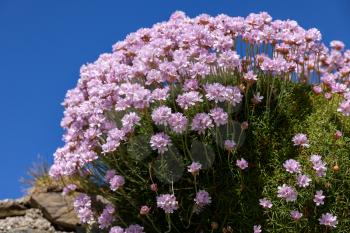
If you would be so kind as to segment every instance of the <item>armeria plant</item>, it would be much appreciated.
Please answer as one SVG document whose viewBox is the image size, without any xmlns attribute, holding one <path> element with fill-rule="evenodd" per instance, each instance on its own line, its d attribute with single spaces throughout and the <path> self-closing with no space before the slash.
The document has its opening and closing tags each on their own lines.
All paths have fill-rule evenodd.
<svg viewBox="0 0 350 233">
<path fill-rule="evenodd" d="M 350 70 L 350 50 L 344 51 L 344 43 L 332 40 L 329 50 L 321 41 L 321 33 L 315 28 L 305 30 L 292 20 L 273 20 L 267 13 L 251 14 L 247 18 L 222 15 L 214 17 L 204 14 L 191 19 L 182 12 L 174 12 L 169 21 L 156 24 L 151 28 L 140 29 L 114 45 L 112 53 L 102 55 L 94 63 L 83 65 L 77 87 L 69 91 L 63 104 L 65 109 L 62 127 L 66 129 L 64 137 L 65 145 L 56 151 L 50 175 L 66 182 L 64 194 L 76 195 L 74 207 L 82 223 L 97 231 L 115 233 L 174 232 L 350 232 L 350 161 L 349 156 L 350 146 L 350 92 L 348 87 Z"/>
</svg>

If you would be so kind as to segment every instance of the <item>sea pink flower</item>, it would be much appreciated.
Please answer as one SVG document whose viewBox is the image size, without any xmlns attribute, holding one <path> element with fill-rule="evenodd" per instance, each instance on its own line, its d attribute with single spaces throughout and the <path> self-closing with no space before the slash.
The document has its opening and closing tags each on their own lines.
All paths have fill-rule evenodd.
<svg viewBox="0 0 350 233">
<path fill-rule="evenodd" d="M 109 204 L 108 203 L 102 213 L 98 219 L 99 227 L 101 229 L 105 229 L 111 226 L 111 225 L 114 220 L 113 214 L 115 213 L 115 209 L 113 205 Z"/>
<path fill-rule="evenodd" d="M 229 151 L 231 151 L 236 147 L 236 143 L 232 140 L 225 140 L 224 145 L 225 149 Z"/>
<path fill-rule="evenodd" d="M 127 228 L 126 228 L 124 233 L 145 233 L 144 230 L 144 228 L 137 224 L 133 224 L 131 225 Z"/>
<path fill-rule="evenodd" d="M 327 214 L 322 214 L 321 218 L 319 220 L 320 225 L 330 226 L 331 227 L 335 228 L 338 223 L 337 218 L 337 216 L 335 216 L 330 213 L 325 213 Z"/>
<path fill-rule="evenodd" d="M 252 99 L 250 100 L 254 103 L 253 104 L 257 105 L 257 104 L 261 103 L 264 97 L 260 95 L 260 92 L 258 92 L 254 94 Z"/>
<path fill-rule="evenodd" d="M 209 194 L 209 193 L 204 190 L 199 190 L 196 195 L 196 198 L 194 200 L 196 204 L 200 207 L 203 207 L 210 204 L 211 202 L 211 198 Z"/>
<path fill-rule="evenodd" d="M 171 114 L 169 118 L 168 117 L 168 122 L 172 131 L 176 132 L 176 133 L 180 134 L 186 131 L 188 122 L 187 118 L 181 113 L 178 112 L 176 113 Z"/>
<path fill-rule="evenodd" d="M 322 160 L 320 155 L 315 154 L 310 156 L 310 161 L 312 162 L 313 166 L 313 168 L 316 172 L 317 176 L 321 177 L 326 175 L 327 168 L 325 163 Z"/>
<path fill-rule="evenodd" d="M 115 191 L 119 189 L 124 186 L 125 182 L 125 181 L 124 177 L 119 175 L 116 175 L 114 176 L 109 180 L 110 188 L 112 191 Z"/>
<path fill-rule="evenodd" d="M 253 73 L 255 72 L 252 71 L 248 71 L 248 72 L 244 74 L 244 80 L 248 82 L 249 83 L 255 83 L 253 82 L 257 81 L 257 75 Z"/>
<path fill-rule="evenodd" d="M 253 233 L 261 233 L 262 232 L 261 225 L 254 225 L 253 228 Z"/>
<path fill-rule="evenodd" d="M 176 100 L 176 101 L 181 108 L 186 110 L 191 107 L 196 105 L 196 104 L 201 102 L 203 101 L 202 97 L 199 92 L 195 91 L 190 91 L 178 96 Z"/>
<path fill-rule="evenodd" d="M 277 196 L 284 199 L 285 201 L 290 202 L 295 202 L 297 199 L 297 195 L 298 195 L 296 190 L 295 190 L 291 187 L 286 185 L 286 184 L 281 185 L 283 186 L 278 186 L 278 194 Z"/>
<path fill-rule="evenodd" d="M 307 137 L 306 134 L 299 133 L 295 135 L 292 140 L 293 141 L 295 146 L 299 146 L 308 148 L 309 146 L 309 142 Z"/>
<path fill-rule="evenodd" d="M 202 168 L 202 165 L 198 162 L 191 162 L 193 163 L 189 166 L 188 167 L 188 172 L 192 173 L 193 175 L 197 175 Z"/>
<path fill-rule="evenodd" d="M 168 146 L 172 144 L 169 136 L 162 132 L 160 133 L 158 133 L 152 136 L 150 141 L 151 147 L 153 150 L 157 150 L 158 152 L 158 153 L 162 154 L 168 150 Z"/>
<path fill-rule="evenodd" d="M 297 178 L 297 182 L 299 187 L 305 187 L 309 186 L 309 185 L 311 181 L 310 177 L 307 175 L 299 174 Z"/>
<path fill-rule="evenodd" d="M 261 199 L 259 199 L 259 203 L 263 208 L 268 209 L 272 208 L 273 204 L 272 203 L 269 199 L 265 198 Z"/>
<path fill-rule="evenodd" d="M 243 170 L 247 168 L 248 168 L 248 163 L 245 159 L 241 158 L 241 159 L 236 160 L 236 164 L 239 168 Z"/>
<path fill-rule="evenodd" d="M 227 124 L 228 118 L 228 114 L 221 108 L 217 107 L 213 109 L 211 109 L 209 114 L 212 118 L 217 126 L 223 125 Z"/>
<path fill-rule="evenodd" d="M 176 199 L 175 195 L 171 194 L 162 194 L 159 196 L 157 196 L 157 207 L 162 209 L 166 212 L 164 213 L 172 213 L 176 210 L 178 209 L 178 203 L 176 200 Z"/>
<path fill-rule="evenodd" d="M 74 208 L 81 223 L 91 223 L 93 220 L 93 213 L 91 207 L 91 198 L 85 194 L 79 194 L 76 198 L 73 204 Z"/>
<path fill-rule="evenodd" d="M 286 170 L 287 172 L 292 173 L 299 173 L 301 172 L 300 163 L 297 161 L 293 159 L 289 159 L 284 162 L 283 166 Z"/>
<path fill-rule="evenodd" d="M 323 192 L 322 190 L 318 190 L 314 196 L 313 202 L 314 201 L 317 207 L 318 206 L 325 204 L 324 203 L 325 195 L 324 197 Z"/>
<path fill-rule="evenodd" d="M 291 218 L 296 221 L 300 219 L 303 215 L 303 214 L 298 211 L 294 210 L 290 212 Z"/>
<path fill-rule="evenodd" d="M 68 195 L 73 192 L 77 189 L 77 186 L 74 184 L 70 184 L 68 185 L 63 188 L 62 195 L 64 196 Z"/>
<path fill-rule="evenodd" d="M 196 131 L 200 134 L 202 134 L 206 131 L 205 130 L 213 127 L 213 122 L 209 115 L 205 113 L 199 113 L 197 114 L 196 114 L 192 121 L 192 125 L 191 126 L 192 130 Z"/>
<path fill-rule="evenodd" d="M 168 125 L 168 121 L 171 115 L 171 109 L 169 107 L 165 106 L 161 106 L 155 109 L 154 109 L 151 115 L 153 121 L 158 125 L 162 125 L 166 126 Z"/>
<path fill-rule="evenodd" d="M 110 233 L 125 233 L 123 228 L 122 228 L 119 226 L 115 226 L 111 228 L 109 232 Z"/>
</svg>

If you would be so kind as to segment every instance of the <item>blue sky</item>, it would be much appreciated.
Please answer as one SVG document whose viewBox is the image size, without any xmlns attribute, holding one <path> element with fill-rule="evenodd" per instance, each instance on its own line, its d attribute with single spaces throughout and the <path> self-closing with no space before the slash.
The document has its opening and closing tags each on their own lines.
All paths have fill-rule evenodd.
<svg viewBox="0 0 350 233">
<path fill-rule="evenodd" d="M 213 15 L 224 13 L 234 16 L 245 16 L 251 12 L 267 11 L 276 19 L 293 19 L 306 28 L 316 27 L 322 32 L 324 41 L 328 43 L 333 39 L 340 39 L 350 46 L 350 1 L 346 0 L 321 1 L 313 0 L 250 0 L 162 0 L 134 1 L 104 0 L 62 0 L 58 1 L 48 0 L 0 0 L 0 7 L 0 114 L 0 199 L 19 197 L 23 195 L 23 186 L 19 182 L 20 177 L 24 177 L 31 164 L 36 161 L 39 154 L 52 163 L 52 155 L 56 148 L 62 144 L 61 140 L 63 132 L 59 125 L 64 111 L 60 104 L 63 100 L 67 90 L 74 87 L 79 76 L 79 69 L 82 64 L 94 61 L 102 52 L 110 52 L 112 44 L 141 27 L 148 27 L 157 22 L 167 20 L 172 12 L 176 10 L 182 10 L 192 17 L 202 13 L 207 13 Z"/>
</svg>

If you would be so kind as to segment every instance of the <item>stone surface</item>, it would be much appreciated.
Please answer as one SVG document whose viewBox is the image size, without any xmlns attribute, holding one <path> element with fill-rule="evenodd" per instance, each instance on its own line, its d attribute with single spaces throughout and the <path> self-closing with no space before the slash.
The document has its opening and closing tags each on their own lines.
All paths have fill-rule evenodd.
<svg viewBox="0 0 350 233">
<path fill-rule="evenodd" d="M 62 196 L 61 193 L 55 192 L 46 192 L 48 193 L 43 192 L 43 193 L 32 194 L 29 201 L 31 206 L 40 209 L 43 213 L 46 219 L 47 219 L 54 225 L 59 229 L 66 230 L 75 230 L 78 224 L 79 226 L 79 221 L 74 211 L 73 206 L 73 198 L 69 196 Z"/>
<path fill-rule="evenodd" d="M 15 200 L 7 199 L 0 201 L 0 218 L 2 218 L 14 216 L 22 216 L 26 214 L 26 210 L 28 209 L 29 203 L 28 204 L 29 199 L 28 197 L 24 197 L 24 198 L 17 199 Z"/>
<path fill-rule="evenodd" d="M 8 217 L 4 219 L 0 219 L 0 232 L 3 233 L 54 233 L 58 233 L 48 220 L 47 220 L 43 217 L 42 212 L 38 209 L 28 209 L 25 214 L 26 215 L 13 217 Z"/>
</svg>

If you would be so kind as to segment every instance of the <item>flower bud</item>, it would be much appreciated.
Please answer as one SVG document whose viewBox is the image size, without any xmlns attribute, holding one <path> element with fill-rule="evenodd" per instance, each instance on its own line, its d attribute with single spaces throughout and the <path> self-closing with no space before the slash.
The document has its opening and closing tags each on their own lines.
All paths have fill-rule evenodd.
<svg viewBox="0 0 350 233">
<path fill-rule="evenodd" d="M 245 121 L 241 123 L 241 128 L 245 130 L 249 127 L 249 125 L 247 121 Z"/>
<path fill-rule="evenodd" d="M 140 210 L 140 215 L 146 215 L 150 212 L 150 208 L 149 207 L 145 205 L 146 206 L 142 206 Z"/>
<path fill-rule="evenodd" d="M 337 129 L 334 135 L 335 139 L 337 140 L 341 138 L 342 136 L 342 132 L 338 130 Z"/>
<path fill-rule="evenodd" d="M 152 183 L 150 187 L 153 192 L 157 192 L 158 188 L 156 183 L 153 183 L 153 185 Z"/>
</svg>

